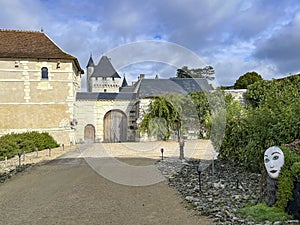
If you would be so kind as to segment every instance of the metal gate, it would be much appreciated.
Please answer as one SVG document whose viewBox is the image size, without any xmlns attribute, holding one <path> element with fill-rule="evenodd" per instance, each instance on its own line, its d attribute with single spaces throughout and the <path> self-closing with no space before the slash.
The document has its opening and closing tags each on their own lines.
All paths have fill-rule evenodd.
<svg viewBox="0 0 300 225">
<path fill-rule="evenodd" d="M 127 141 L 127 119 L 126 115 L 122 111 L 116 110 L 112 110 L 108 112 L 107 112 L 105 116 L 104 117 L 104 142 L 123 142 Z"/>
</svg>

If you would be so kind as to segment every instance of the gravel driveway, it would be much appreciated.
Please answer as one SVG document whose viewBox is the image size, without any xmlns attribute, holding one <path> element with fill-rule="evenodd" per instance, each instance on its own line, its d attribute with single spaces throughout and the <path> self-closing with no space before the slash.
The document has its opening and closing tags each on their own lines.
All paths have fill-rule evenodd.
<svg viewBox="0 0 300 225">
<path fill-rule="evenodd" d="M 188 209 L 189 207 L 180 196 L 177 191 L 169 187 L 166 181 L 151 185 L 138 187 L 122 185 L 108 180 L 104 178 L 92 169 L 80 155 L 79 150 L 72 150 L 63 156 L 45 164 L 37 165 L 24 171 L 26 172 L 19 173 L 9 180 L 0 185 L 0 207 L 1 213 L 0 220 L 0 224 L 89 224 L 144 225 L 148 224 L 193 225 L 198 224 L 209 225 L 214 223 L 207 218 L 193 215 L 193 211 Z M 134 165 L 149 165 L 154 163 L 155 159 L 139 158 L 122 158 L 123 162 Z"/>
</svg>

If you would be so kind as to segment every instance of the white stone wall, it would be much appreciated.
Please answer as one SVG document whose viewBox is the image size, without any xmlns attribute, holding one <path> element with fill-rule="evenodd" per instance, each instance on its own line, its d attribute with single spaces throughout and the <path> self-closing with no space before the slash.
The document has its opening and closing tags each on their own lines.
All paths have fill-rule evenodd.
<svg viewBox="0 0 300 225">
<path fill-rule="evenodd" d="M 119 92 L 119 88 L 121 85 L 121 78 L 99 77 L 91 77 L 90 81 L 91 89 L 92 92 L 104 92 L 117 93 Z"/>
<path fill-rule="evenodd" d="M 134 110 L 136 104 L 136 100 L 102 100 L 96 101 L 90 100 L 78 100 L 75 104 L 75 111 L 77 123 L 76 128 L 76 142 L 80 143 L 84 141 L 84 132 L 85 128 L 89 123 L 95 127 L 95 142 L 102 142 L 104 137 L 104 117 L 109 111 L 114 110 L 119 110 L 125 113 L 127 117 L 128 127 L 128 131 L 127 136 L 129 141 L 135 141 L 135 130 L 129 128 L 133 125 L 132 121 L 137 119 L 132 117 L 132 113 Z"/>
<path fill-rule="evenodd" d="M 247 89 L 232 89 L 230 90 L 225 90 L 225 93 L 231 94 L 234 100 L 236 100 L 240 101 L 241 104 L 245 104 L 245 100 L 244 95 L 246 93 Z"/>
</svg>

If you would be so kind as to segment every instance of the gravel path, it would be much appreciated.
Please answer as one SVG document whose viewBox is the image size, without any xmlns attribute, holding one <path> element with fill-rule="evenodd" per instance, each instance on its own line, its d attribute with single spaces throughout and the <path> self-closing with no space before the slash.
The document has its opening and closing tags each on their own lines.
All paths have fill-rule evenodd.
<svg viewBox="0 0 300 225">
<path fill-rule="evenodd" d="M 214 223 L 209 218 L 193 215 L 193 211 L 188 209 L 190 207 L 177 192 L 177 191 L 169 187 L 166 181 L 152 185 L 139 187 L 129 186 L 122 185 L 105 179 L 89 166 L 76 149 L 69 152 L 64 156 L 44 164 L 37 165 L 13 176 L 10 180 L 0 184 L 0 207 L 1 213 L 0 224 L 104 224 L 132 225 L 151 224 L 170 224 L 175 225 L 198 224 L 209 225 Z M 120 161 L 133 165 L 153 165 L 156 159 L 144 158 L 128 158 L 124 157 Z"/>
</svg>

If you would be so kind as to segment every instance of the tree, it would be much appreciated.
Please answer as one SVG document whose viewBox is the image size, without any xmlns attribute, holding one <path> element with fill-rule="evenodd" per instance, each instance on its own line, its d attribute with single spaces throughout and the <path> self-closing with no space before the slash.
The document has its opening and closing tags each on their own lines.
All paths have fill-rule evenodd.
<svg viewBox="0 0 300 225">
<path fill-rule="evenodd" d="M 209 104 L 208 100 L 204 91 L 200 91 L 196 92 L 193 92 L 189 93 L 189 95 L 192 99 L 197 111 L 197 115 L 199 120 L 200 130 L 200 137 L 205 137 L 209 136 L 210 130 L 210 125 L 211 127 L 210 121 L 211 123 Z"/>
<path fill-rule="evenodd" d="M 148 109 L 144 114 L 143 119 L 140 124 L 140 132 L 147 132 L 149 137 L 154 136 L 160 140 L 168 140 L 171 134 L 172 134 L 172 130 L 176 130 L 180 125 L 181 119 L 178 110 L 173 104 L 164 97 L 160 96 L 155 98 L 154 100 L 150 102 Z"/>
<path fill-rule="evenodd" d="M 247 89 L 248 85 L 250 85 L 258 81 L 263 80 L 262 76 L 258 74 L 259 73 L 252 71 L 254 72 L 248 72 L 241 76 L 236 81 L 234 85 L 234 89 Z"/>
<path fill-rule="evenodd" d="M 177 69 L 177 72 L 176 77 L 179 78 L 204 78 L 210 80 L 214 80 L 214 76 L 215 72 L 213 67 L 211 66 L 206 66 L 202 68 L 198 68 L 190 69 L 186 66 L 181 67 L 183 68 Z"/>
</svg>

